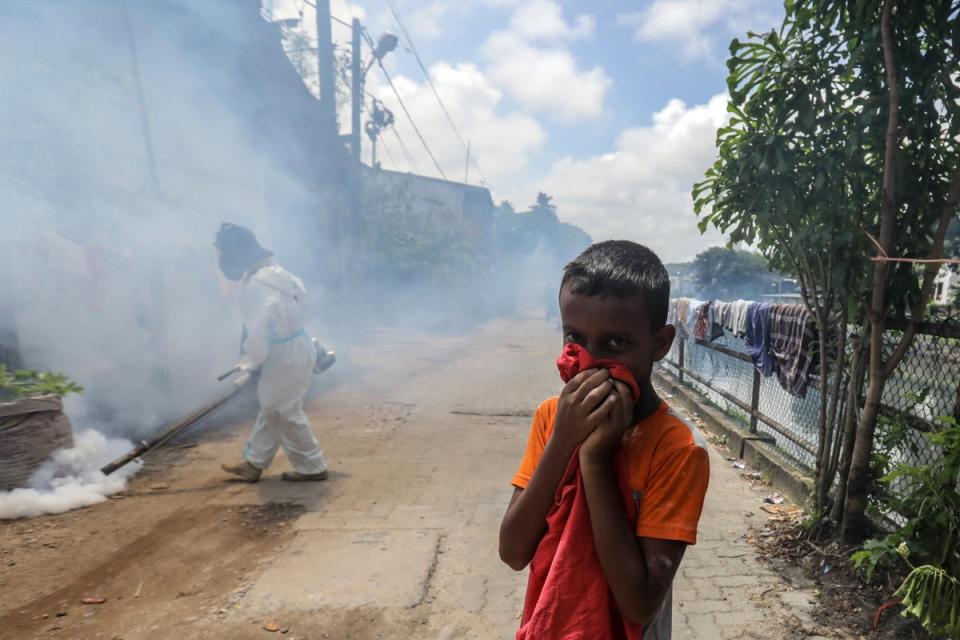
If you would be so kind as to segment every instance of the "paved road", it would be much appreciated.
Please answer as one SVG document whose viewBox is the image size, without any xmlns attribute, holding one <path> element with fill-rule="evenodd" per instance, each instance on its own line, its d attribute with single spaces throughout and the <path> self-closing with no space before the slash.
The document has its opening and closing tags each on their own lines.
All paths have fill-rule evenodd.
<svg viewBox="0 0 960 640">
<path fill-rule="evenodd" d="M 403 331 L 380 331 L 352 354 L 359 372 L 350 382 L 329 374 L 328 389 L 310 403 L 311 418 L 332 470 L 328 483 L 295 486 L 277 479 L 288 464 L 281 456 L 259 485 L 224 484 L 216 465 L 239 454 L 246 425 L 210 433 L 178 465 L 137 480 L 126 498 L 42 523 L 60 534 L 63 567 L 42 585 L 54 548 L 17 546 L 23 527 L 39 528 L 40 524 L 24 523 L 0 532 L 20 573 L 9 579 L 22 590 L 8 596 L 17 606 L 6 615 L 32 631 L 16 637 L 46 637 L 52 623 L 61 637 L 142 639 L 181 638 L 267 638 L 266 622 L 289 628 L 286 638 L 405 638 L 486 639 L 511 638 L 517 626 L 526 578 L 499 562 L 496 549 L 498 524 L 511 491 L 509 481 L 524 447 L 532 407 L 561 386 L 552 362 L 559 348 L 559 335 L 541 319 L 500 320 L 462 336 L 438 337 Z M 795 590 L 757 560 L 743 538 L 749 524 L 766 516 L 758 508 L 762 494 L 744 483 L 720 453 L 713 452 L 711 484 L 698 544 L 688 551 L 675 586 L 674 639 L 805 638 L 809 591 Z M 100 610 L 76 610 L 77 601 L 95 589 L 109 600 Z M 80 540 L 83 558 L 66 545 Z M 70 616 L 53 617 L 62 606 Z"/>
<path fill-rule="evenodd" d="M 247 619 L 282 611 L 323 619 L 323 611 L 356 621 L 369 611 L 371 623 L 355 637 L 394 637 L 401 629 L 412 638 L 509 638 L 517 626 L 525 579 L 501 565 L 495 552 L 499 520 L 510 492 L 508 483 L 525 443 L 531 407 L 560 387 L 553 362 L 560 340 L 550 326 L 535 318 L 519 321 L 499 321 L 466 337 L 437 340 L 389 333 L 376 337 L 384 351 L 357 353 L 358 363 L 382 367 L 359 389 L 330 396 L 315 405 L 317 423 L 333 421 L 339 428 L 319 430 L 337 473 L 326 491 L 296 524 L 297 539 L 254 579 L 238 616 Z M 674 637 L 680 640 L 724 638 L 785 638 L 805 622 L 810 592 L 794 590 L 771 570 L 759 563 L 743 538 L 749 524 L 766 516 L 758 509 L 763 493 L 741 480 L 724 456 L 714 451 L 710 491 L 700 529 L 700 543 L 689 550 L 676 585 Z M 364 424 L 348 424 L 358 402 L 377 407 L 376 415 Z M 302 590 L 312 580 L 319 581 L 318 589 Z"/>
</svg>

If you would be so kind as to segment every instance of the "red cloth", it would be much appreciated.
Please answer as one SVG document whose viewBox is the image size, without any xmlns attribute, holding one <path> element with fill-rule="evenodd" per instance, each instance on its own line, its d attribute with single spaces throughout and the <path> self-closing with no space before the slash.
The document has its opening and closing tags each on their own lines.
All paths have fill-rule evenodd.
<svg viewBox="0 0 960 640">
<path fill-rule="evenodd" d="M 609 370 L 612 377 L 628 385 L 633 395 L 633 401 L 637 402 L 640 398 L 640 391 L 639 386 L 630 370 L 623 364 L 614 360 L 604 359 L 595 360 L 587 350 L 575 343 L 569 343 L 564 346 L 561 356 L 556 361 L 562 380 L 566 383 L 581 371 L 593 368 L 605 368 Z"/>
<path fill-rule="evenodd" d="M 579 461 L 579 448 L 572 457 L 557 491 L 554 504 L 547 516 L 548 531 L 541 540 L 531 563 L 521 625 L 515 636 L 516 640 L 642 640 L 642 627 L 624 620 L 610 591 L 596 553 Z M 617 454 L 615 465 L 620 490 L 631 529 L 636 527 L 638 508 L 630 488 L 626 459 L 621 449 Z"/>
</svg>

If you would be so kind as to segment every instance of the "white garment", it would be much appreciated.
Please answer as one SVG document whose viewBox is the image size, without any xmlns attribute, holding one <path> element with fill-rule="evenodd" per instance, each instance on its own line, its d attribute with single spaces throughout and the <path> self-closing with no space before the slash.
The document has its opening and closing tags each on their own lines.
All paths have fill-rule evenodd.
<svg viewBox="0 0 960 640">
<path fill-rule="evenodd" d="M 244 453 L 245 459 L 258 468 L 267 469 L 281 444 L 296 471 L 306 474 L 316 474 L 326 470 L 326 463 L 303 409 L 303 400 L 311 381 L 317 354 L 303 327 L 303 304 L 305 289 L 301 280 L 271 261 L 245 277 L 242 308 L 246 337 L 241 368 L 246 371 L 261 370 L 257 389 L 260 411 L 254 429 L 249 438 Z"/>
<path fill-rule="evenodd" d="M 746 336 L 747 322 L 747 313 L 751 302 L 740 299 L 733 303 L 733 307 L 731 327 L 736 336 L 741 337 Z"/>
</svg>

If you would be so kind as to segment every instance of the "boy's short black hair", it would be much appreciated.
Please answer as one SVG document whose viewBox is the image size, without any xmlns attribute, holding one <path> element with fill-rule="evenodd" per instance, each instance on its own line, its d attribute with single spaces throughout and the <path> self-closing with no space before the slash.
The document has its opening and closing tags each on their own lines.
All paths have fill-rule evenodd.
<svg viewBox="0 0 960 640">
<path fill-rule="evenodd" d="M 626 240 L 612 240 L 593 244 L 565 267 L 561 287 L 569 284 L 571 293 L 588 296 L 612 296 L 620 298 L 637 295 L 643 297 L 653 329 L 658 329 L 666 323 L 670 294 L 669 276 L 659 257 L 646 246 Z"/>
</svg>

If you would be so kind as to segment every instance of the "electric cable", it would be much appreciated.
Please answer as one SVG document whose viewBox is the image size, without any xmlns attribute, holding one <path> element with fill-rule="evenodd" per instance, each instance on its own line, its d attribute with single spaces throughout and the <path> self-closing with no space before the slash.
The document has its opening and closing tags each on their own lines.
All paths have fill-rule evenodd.
<svg viewBox="0 0 960 640">
<path fill-rule="evenodd" d="M 399 103 L 407 118 L 417 135 L 435 167 L 444 180 L 450 181 L 439 164 L 418 126 L 417 126 L 403 100 L 395 86 L 389 74 L 379 60 L 378 65 Z"/>
<path fill-rule="evenodd" d="M 465 151 L 469 154 L 469 147 L 464 137 L 459 130 L 452 117 L 442 100 L 437 89 L 418 52 L 411 37 L 404 24 L 393 0 L 386 0 L 386 3 L 406 40 L 409 45 L 411 52 L 415 58 L 435 97 L 448 122 L 456 135 Z M 489 185 L 489 183 L 473 156 L 470 156 L 470 163 L 477 171 L 484 183 Z"/>
</svg>

